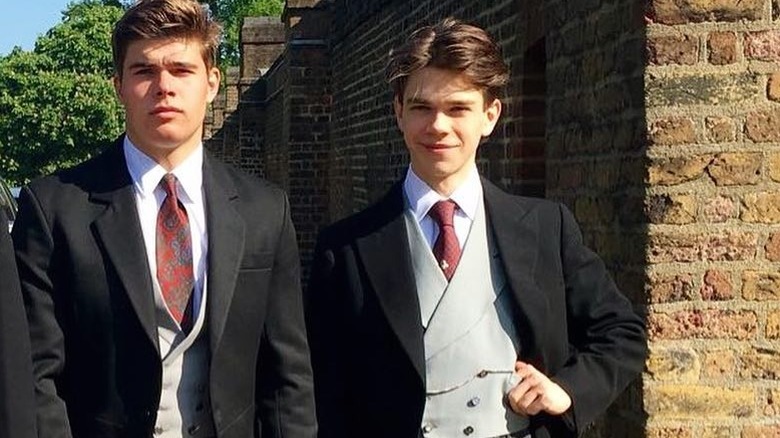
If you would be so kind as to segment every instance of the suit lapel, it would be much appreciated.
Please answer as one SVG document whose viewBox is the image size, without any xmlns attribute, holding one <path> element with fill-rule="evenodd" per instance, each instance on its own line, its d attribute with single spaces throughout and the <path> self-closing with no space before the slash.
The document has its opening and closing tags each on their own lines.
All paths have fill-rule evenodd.
<svg viewBox="0 0 780 438">
<path fill-rule="evenodd" d="M 519 309 L 519 328 L 521 327 L 521 338 L 525 339 L 524 350 L 520 352 L 526 358 L 535 356 L 538 348 L 544 344 L 538 332 L 544 326 L 547 315 L 547 299 L 543 291 L 539 289 L 534 278 L 538 257 L 539 239 L 539 227 L 538 216 L 525 206 L 520 199 L 503 192 L 483 177 L 482 182 L 484 190 L 487 219 L 489 225 L 493 232 L 503 268 L 509 285 Z"/>
<path fill-rule="evenodd" d="M 419 305 L 413 274 L 403 213 L 404 208 L 402 184 L 398 182 L 375 208 L 381 215 L 377 229 L 373 232 L 358 239 L 357 244 L 359 256 L 362 260 L 381 307 L 392 329 L 422 380 L 425 379 L 423 333 Z"/>
<path fill-rule="evenodd" d="M 238 201 L 238 194 L 231 178 L 225 169 L 207 154 L 205 154 L 203 181 L 205 196 L 208 237 L 207 286 L 207 303 L 210 344 L 212 351 L 216 350 L 222 335 L 233 295 L 241 259 L 244 251 L 245 222 L 234 207 Z"/>
<path fill-rule="evenodd" d="M 92 202 L 107 204 L 107 208 L 94 222 L 96 234 L 113 265 L 145 332 L 159 353 L 153 289 L 143 237 L 137 211 L 133 185 L 127 167 L 122 148 L 122 137 L 104 155 L 107 173 L 103 182 L 94 185 L 100 189 L 92 191 L 90 198 Z"/>
</svg>

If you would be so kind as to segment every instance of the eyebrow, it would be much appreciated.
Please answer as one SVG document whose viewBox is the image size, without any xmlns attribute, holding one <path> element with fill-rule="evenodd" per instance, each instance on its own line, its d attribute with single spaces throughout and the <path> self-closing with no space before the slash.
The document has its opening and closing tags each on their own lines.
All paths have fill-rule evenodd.
<svg viewBox="0 0 780 438">
<path fill-rule="evenodd" d="M 169 67 L 186 68 L 193 69 L 197 67 L 197 64 L 185 62 L 169 62 L 162 65 Z M 135 69 L 155 67 L 159 64 L 147 62 L 135 62 L 126 67 L 130 70 Z"/>
<path fill-rule="evenodd" d="M 463 106 L 467 106 L 472 105 L 476 103 L 476 101 L 468 99 L 455 99 L 451 100 L 445 100 L 445 104 L 452 105 Z M 430 101 L 426 99 L 418 97 L 411 97 L 406 100 L 406 104 L 430 104 Z"/>
</svg>

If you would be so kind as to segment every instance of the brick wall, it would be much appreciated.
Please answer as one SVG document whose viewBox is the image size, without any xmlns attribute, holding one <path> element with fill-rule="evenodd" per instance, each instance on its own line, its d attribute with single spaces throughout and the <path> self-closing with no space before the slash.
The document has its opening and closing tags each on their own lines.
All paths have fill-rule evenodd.
<svg viewBox="0 0 780 438">
<path fill-rule="evenodd" d="M 780 436 L 780 343 L 780 284 L 778 275 L 780 216 L 779 175 L 780 110 L 777 73 L 780 69 L 780 36 L 777 0 L 751 0 L 736 2 L 655 0 L 650 2 L 645 80 L 648 138 L 648 186 L 645 204 L 648 220 L 648 241 L 644 251 L 648 262 L 647 294 L 652 352 L 645 378 L 645 405 L 649 420 L 648 437 L 739 436 L 746 438 Z"/>
</svg>

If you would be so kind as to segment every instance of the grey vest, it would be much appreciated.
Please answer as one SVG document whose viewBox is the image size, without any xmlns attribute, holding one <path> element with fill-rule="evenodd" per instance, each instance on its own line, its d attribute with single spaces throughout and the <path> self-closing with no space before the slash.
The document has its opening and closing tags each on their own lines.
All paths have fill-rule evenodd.
<svg viewBox="0 0 780 438">
<path fill-rule="evenodd" d="M 513 320 L 511 295 L 505 286 L 506 280 L 494 245 L 490 245 L 484 210 L 484 205 L 480 204 L 455 273 L 448 285 L 413 215 L 407 209 L 406 222 L 414 272 L 423 321 L 426 368 L 426 403 L 421 427 L 425 437 L 495 437 L 519 431 L 528 427 L 528 419 L 517 415 L 504 404 L 504 397 L 511 384 L 510 379 L 519 350 L 518 338 Z"/>
<path fill-rule="evenodd" d="M 207 297 L 205 280 L 203 297 L 193 329 L 186 337 L 169 313 L 164 303 L 156 277 L 154 281 L 157 325 L 162 364 L 162 390 L 154 433 L 155 437 L 171 438 L 192 437 L 208 437 L 215 436 L 215 431 L 210 404 L 209 385 L 209 373 L 210 353 L 205 320 Z"/>
</svg>

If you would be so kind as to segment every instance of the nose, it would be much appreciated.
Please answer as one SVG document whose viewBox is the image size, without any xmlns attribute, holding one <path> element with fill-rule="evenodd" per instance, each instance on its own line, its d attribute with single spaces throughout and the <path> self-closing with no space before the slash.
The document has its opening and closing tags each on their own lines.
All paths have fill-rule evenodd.
<svg viewBox="0 0 780 438">
<path fill-rule="evenodd" d="M 156 94 L 159 96 L 165 96 L 173 94 L 173 89 L 172 85 L 173 83 L 171 74 L 164 70 L 163 70 L 157 75 L 156 86 Z"/>
<path fill-rule="evenodd" d="M 449 124 L 449 119 L 447 115 L 443 112 L 439 111 L 434 111 L 428 124 L 428 131 L 438 133 L 446 132 L 448 128 Z"/>
</svg>

